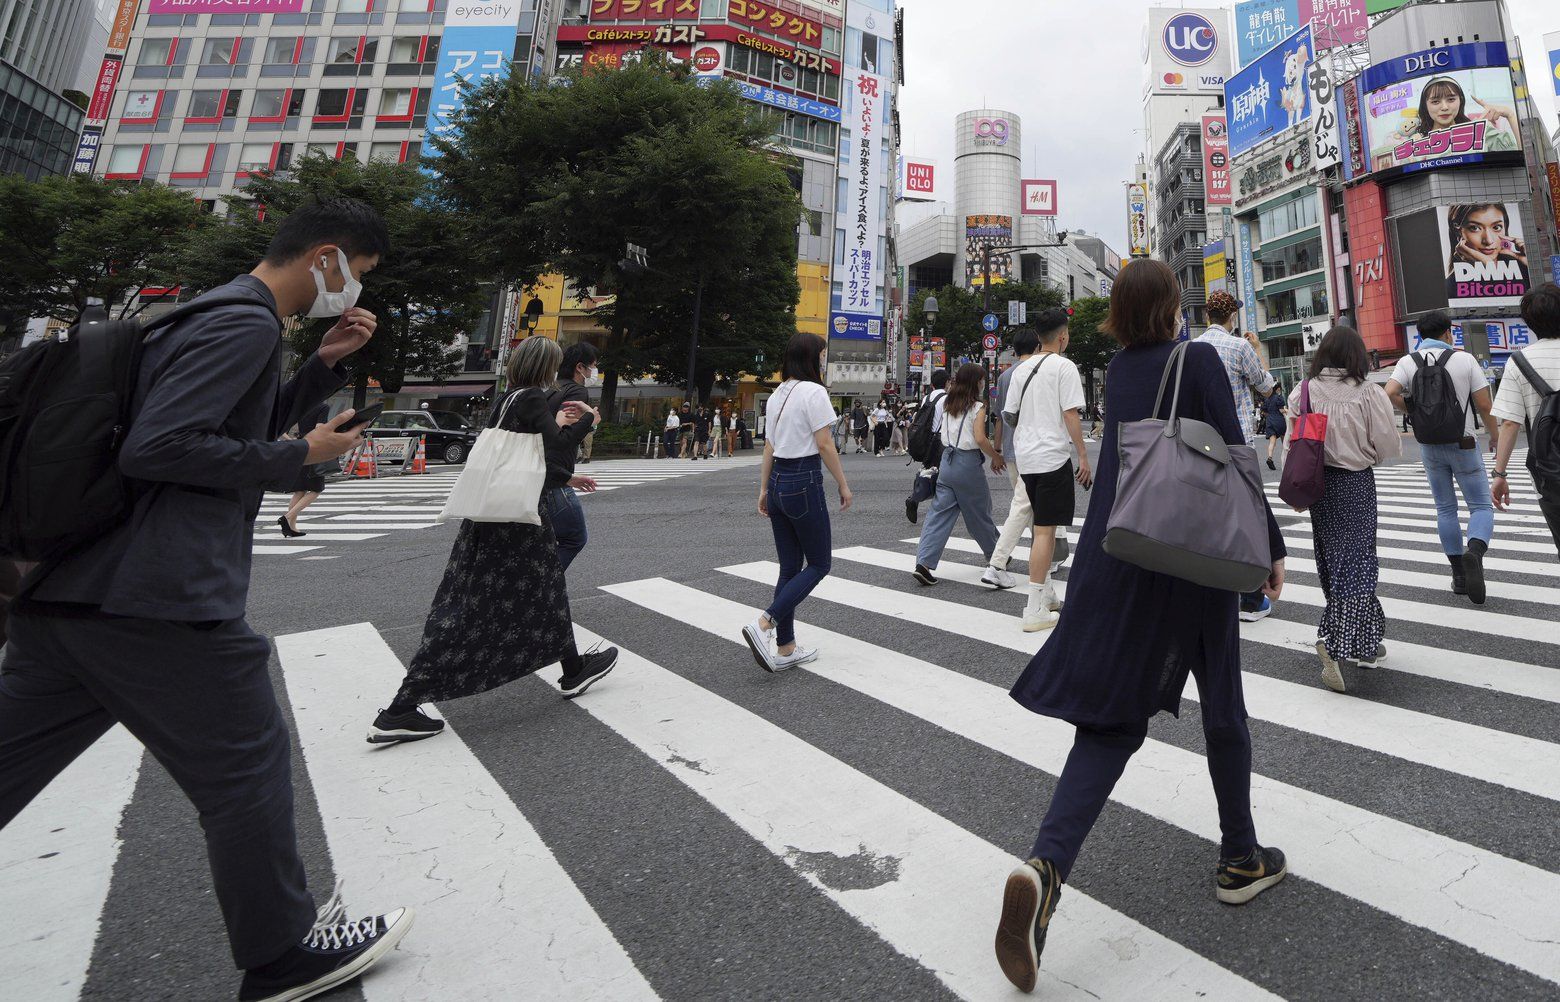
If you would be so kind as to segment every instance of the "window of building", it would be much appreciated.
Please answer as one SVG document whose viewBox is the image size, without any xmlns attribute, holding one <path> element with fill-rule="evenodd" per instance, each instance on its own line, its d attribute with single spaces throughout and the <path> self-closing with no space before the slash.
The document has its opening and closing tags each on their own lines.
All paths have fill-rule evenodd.
<svg viewBox="0 0 1560 1002">
<path fill-rule="evenodd" d="M 1259 223 L 1262 240 L 1270 240 L 1303 229 L 1319 225 L 1319 216 L 1317 202 L 1313 195 L 1295 199 L 1259 213 Z"/>
<path fill-rule="evenodd" d="M 143 40 L 138 59 L 138 66 L 164 66 L 171 64 L 177 45 L 177 39 L 165 38 L 148 38 Z"/>
<path fill-rule="evenodd" d="M 341 14 L 364 13 L 370 12 L 375 8 L 374 0 L 338 0 L 337 12 Z"/>
<path fill-rule="evenodd" d="M 270 143 L 246 143 L 241 146 L 237 169 L 238 173 L 243 174 L 259 171 L 269 170 L 272 165 L 272 156 L 276 146 Z"/>
<path fill-rule="evenodd" d="M 700 14 L 701 19 L 725 19 L 728 12 L 728 0 L 702 0 Z"/>
<path fill-rule="evenodd" d="M 171 171 L 171 177 L 204 177 L 208 173 L 213 145 L 203 144 L 177 145 Z"/>
<path fill-rule="evenodd" d="M 382 92 L 378 115 L 382 117 L 404 117 L 408 118 L 413 114 L 417 92 L 416 88 L 387 88 Z"/>
<path fill-rule="evenodd" d="M 1319 236 L 1298 244 L 1275 250 L 1263 250 L 1258 253 L 1264 282 L 1273 282 L 1295 275 L 1317 270 L 1323 267 L 1321 240 Z"/>
<path fill-rule="evenodd" d="M 155 121 L 160 113 L 162 102 L 162 90 L 132 90 L 127 93 L 122 115 L 122 121 L 141 122 Z"/>
<path fill-rule="evenodd" d="M 332 37 L 327 44 L 325 63 L 330 64 L 348 64 L 358 62 L 358 56 L 360 45 L 362 41 L 357 35 L 348 37 Z"/>
<path fill-rule="evenodd" d="M 333 143 L 309 143 L 304 146 L 303 154 L 306 156 L 318 155 L 322 155 L 335 159 L 338 153 L 339 144 Z"/>
<path fill-rule="evenodd" d="M 1266 297 L 1262 300 L 1269 325 L 1274 324 L 1308 320 L 1318 317 L 1326 317 L 1331 314 L 1324 280 L 1312 285 Z"/>
<path fill-rule="evenodd" d="M 267 64 L 294 64 L 298 52 L 300 37 L 273 37 L 267 40 L 263 61 Z"/>
<path fill-rule="evenodd" d="M 369 156 L 369 161 L 399 162 L 401 151 L 401 142 L 375 142 L 370 145 Z"/>
<path fill-rule="evenodd" d="M 418 62 L 424 36 L 414 35 L 412 36 L 402 36 L 392 39 L 389 54 L 389 62 L 394 63 L 413 63 Z"/>
<path fill-rule="evenodd" d="M 291 89 L 267 89 L 256 91 L 250 114 L 251 119 L 274 121 L 281 121 L 287 118 L 301 115 L 304 95 L 302 91 L 295 91 Z"/>
<path fill-rule="evenodd" d="M 230 37 L 224 38 L 208 38 L 203 46 L 200 62 L 205 65 L 234 65 L 238 46 L 238 39 Z"/>
<path fill-rule="evenodd" d="M 186 121 L 200 121 L 213 122 L 237 116 L 242 92 L 234 90 L 196 90 L 191 92 L 190 104 L 186 114 Z"/>
<path fill-rule="evenodd" d="M 345 117 L 348 112 L 348 103 L 353 93 L 353 89 L 322 89 L 319 93 L 315 110 L 315 117 Z"/>
<path fill-rule="evenodd" d="M 105 175 L 110 178 L 140 177 L 149 150 L 149 146 L 138 144 L 116 146 L 111 149 L 106 160 Z"/>
</svg>

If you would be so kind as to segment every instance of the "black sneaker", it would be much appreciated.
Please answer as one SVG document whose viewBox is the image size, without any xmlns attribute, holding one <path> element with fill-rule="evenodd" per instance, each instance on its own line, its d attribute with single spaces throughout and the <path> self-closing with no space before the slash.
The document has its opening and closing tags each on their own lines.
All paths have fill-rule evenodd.
<svg viewBox="0 0 1560 1002">
<path fill-rule="evenodd" d="M 386 914 L 349 922 L 339 899 L 339 884 L 337 894 L 320 910 L 318 921 L 303 941 L 272 962 L 246 971 L 239 992 L 239 1002 L 297 1002 L 317 996 L 355 979 L 393 950 L 412 925 L 415 913 L 409 908 L 400 908 Z"/>
<path fill-rule="evenodd" d="M 1465 555 L 1448 555 L 1452 571 L 1452 594 L 1460 596 L 1468 596 L 1468 585 L 1465 570 Z"/>
<path fill-rule="evenodd" d="M 1236 860 L 1220 859 L 1217 872 L 1217 899 L 1223 903 L 1237 905 L 1247 903 L 1267 889 L 1282 881 L 1287 874 L 1287 867 L 1284 855 L 1279 849 L 1259 847 L 1251 851 L 1245 858 Z"/>
<path fill-rule="evenodd" d="M 938 580 L 929 569 L 922 565 L 917 564 L 913 573 L 914 578 L 921 584 L 925 586 L 932 586 L 937 584 Z"/>
<path fill-rule="evenodd" d="M 1274 461 L 1270 456 L 1266 461 L 1267 468 L 1271 471 L 1276 471 L 1276 466 Z"/>
<path fill-rule="evenodd" d="M 392 714 L 387 710 L 381 710 L 366 738 L 369 743 L 384 744 L 422 740 L 435 736 L 445 730 L 445 722 L 427 715 L 415 708 L 405 713 Z"/>
<path fill-rule="evenodd" d="M 1467 596 L 1474 605 L 1483 605 L 1487 599 L 1483 560 L 1487 547 L 1482 540 L 1471 540 L 1462 560 L 1466 582 Z"/>
<path fill-rule="evenodd" d="M 598 644 L 582 655 L 582 664 L 580 672 L 574 675 L 565 673 L 559 680 L 560 691 L 565 699 L 574 699 L 585 693 L 589 688 L 612 671 L 619 657 L 619 650 L 615 647 L 608 647 L 604 649 Z"/>
<path fill-rule="evenodd" d="M 918 519 L 918 503 L 908 497 L 905 501 L 905 508 L 906 516 L 911 524 L 916 524 Z"/>
<path fill-rule="evenodd" d="M 1045 944 L 1049 923 L 1055 911 L 1062 890 L 1062 881 L 1054 863 L 1044 860 L 1033 859 L 1013 870 L 1006 882 L 1001 918 L 995 940 L 995 951 L 999 965 L 1010 982 L 1024 992 L 1032 992 L 1036 984 L 1041 954 Z"/>
</svg>

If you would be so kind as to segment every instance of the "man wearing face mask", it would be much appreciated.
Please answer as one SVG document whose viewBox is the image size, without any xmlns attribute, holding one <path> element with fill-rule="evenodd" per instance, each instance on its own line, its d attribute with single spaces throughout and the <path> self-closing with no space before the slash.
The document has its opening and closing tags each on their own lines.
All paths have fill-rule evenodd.
<svg viewBox="0 0 1560 1002">
<path fill-rule="evenodd" d="M 359 440 L 361 429 L 343 430 L 349 410 L 293 441 L 280 434 L 347 381 L 342 361 L 368 343 L 377 327 L 373 313 L 355 307 L 361 279 L 388 249 L 388 230 L 376 211 L 357 201 L 331 200 L 300 207 L 282 221 L 265 257 L 253 271 L 206 295 L 247 301 L 194 314 L 150 335 L 138 370 L 130 425 L 117 459 L 135 498 L 129 519 L 105 536 L 32 573 L 12 611 L 10 645 L 0 682 L 0 828 L 9 822 L 61 771 L 116 723 L 123 724 L 169 772 L 199 811 L 215 888 L 236 964 L 245 971 L 240 1000 L 302 999 L 353 979 L 394 948 L 412 921 L 410 908 L 351 922 L 335 898 L 316 913 L 297 848 L 288 734 L 269 674 L 270 644 L 245 623 L 254 521 L 266 484 L 296 480 L 304 466 L 343 456 Z M 281 317 L 339 318 L 290 382 L 282 382 Z"/>
<path fill-rule="evenodd" d="M 564 350 L 556 388 L 549 393 L 548 402 L 554 417 L 567 402 L 578 401 L 588 409 L 575 424 L 560 429 L 557 446 L 548 450 L 546 458 L 548 473 L 540 501 L 556 537 L 559 562 L 565 572 L 587 543 L 585 515 L 575 490 L 591 493 L 596 489 L 595 479 L 575 474 L 575 465 L 581 441 L 594 431 L 600 420 L 599 410 L 590 407 L 589 394 L 583 384 L 595 375 L 600 352 L 588 342 L 577 342 Z"/>
</svg>

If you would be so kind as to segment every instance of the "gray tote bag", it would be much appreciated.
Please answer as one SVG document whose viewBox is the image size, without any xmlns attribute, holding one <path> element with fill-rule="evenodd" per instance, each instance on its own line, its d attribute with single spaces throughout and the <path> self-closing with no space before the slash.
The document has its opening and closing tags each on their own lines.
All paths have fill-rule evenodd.
<svg viewBox="0 0 1560 1002">
<path fill-rule="evenodd" d="M 1179 402 L 1187 343 L 1177 345 L 1167 363 L 1151 419 L 1119 424 L 1119 472 L 1116 496 L 1103 544 L 1106 554 L 1149 571 L 1180 578 L 1205 587 L 1248 594 L 1264 585 L 1272 569 L 1266 507 L 1256 451 L 1248 446 L 1229 446 L 1213 426 L 1179 416 Z M 1168 420 L 1157 419 L 1171 375 L 1176 383 Z"/>
</svg>

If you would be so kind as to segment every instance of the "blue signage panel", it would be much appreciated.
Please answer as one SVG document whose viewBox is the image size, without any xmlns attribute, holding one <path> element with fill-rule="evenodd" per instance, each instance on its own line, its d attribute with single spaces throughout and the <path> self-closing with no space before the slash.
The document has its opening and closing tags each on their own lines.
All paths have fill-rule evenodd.
<svg viewBox="0 0 1560 1002">
<path fill-rule="evenodd" d="M 426 131 L 427 137 L 442 136 L 449 132 L 452 119 L 464 104 L 464 86 L 479 84 L 486 79 L 507 76 L 514 54 L 521 4 L 467 4 L 451 4 L 444 18 L 444 30 L 435 71 Z M 437 156 L 438 152 L 432 143 L 424 143 L 424 156 Z"/>
<path fill-rule="evenodd" d="M 989 333 L 999 330 L 1000 326 L 1000 322 L 997 314 L 988 314 L 984 316 L 982 323 L 983 330 Z"/>
<path fill-rule="evenodd" d="M 1503 41 L 1456 44 L 1417 52 L 1369 67 L 1361 75 L 1361 89 L 1368 94 L 1405 80 L 1438 75 L 1450 71 L 1510 65 L 1507 47 Z"/>
<path fill-rule="evenodd" d="M 883 341 L 883 318 L 873 315 L 833 311 L 830 316 L 830 335 L 833 339 L 846 340 Z"/>
<path fill-rule="evenodd" d="M 1244 305 L 1246 326 L 1252 329 L 1259 329 L 1255 288 L 1255 272 L 1251 224 L 1243 222 L 1239 228 L 1239 262 L 1240 272 L 1239 289 Z"/>
<path fill-rule="evenodd" d="M 1550 258 L 1552 279 L 1556 284 L 1560 284 L 1560 255 L 1555 255 Z"/>
<path fill-rule="evenodd" d="M 777 108 L 839 124 L 843 119 L 842 109 L 836 106 L 740 80 L 724 78 L 717 76 L 698 77 L 695 82 L 698 86 L 709 87 L 724 79 L 736 85 L 745 99 Z"/>
<path fill-rule="evenodd" d="M 1257 58 L 1230 78 L 1225 85 L 1230 157 L 1235 157 L 1282 132 L 1310 121 L 1312 98 L 1305 79 L 1315 54 L 1311 29 L 1308 25 Z"/>
</svg>

